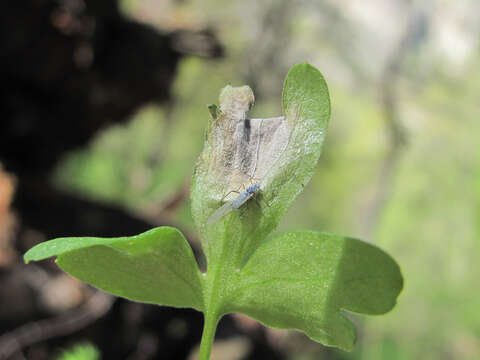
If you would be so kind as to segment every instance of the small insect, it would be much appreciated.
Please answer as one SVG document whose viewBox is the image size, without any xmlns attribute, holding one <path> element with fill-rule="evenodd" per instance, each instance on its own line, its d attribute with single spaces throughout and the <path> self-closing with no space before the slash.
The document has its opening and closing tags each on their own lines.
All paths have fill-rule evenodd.
<svg viewBox="0 0 480 360">
<path fill-rule="evenodd" d="M 226 203 L 212 214 L 207 221 L 208 225 L 212 224 L 216 222 L 229 213 L 233 210 L 237 210 L 251 198 L 252 198 L 261 186 L 257 183 L 250 186 L 234 200 Z"/>
</svg>

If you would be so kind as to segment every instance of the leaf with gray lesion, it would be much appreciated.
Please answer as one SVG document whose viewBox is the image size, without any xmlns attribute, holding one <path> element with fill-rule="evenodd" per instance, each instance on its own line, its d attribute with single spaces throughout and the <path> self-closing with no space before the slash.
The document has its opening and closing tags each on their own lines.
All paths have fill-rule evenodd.
<svg viewBox="0 0 480 360">
<path fill-rule="evenodd" d="M 253 184 L 260 184 L 260 191 L 255 196 L 261 200 L 252 205 L 246 202 L 241 211 L 228 216 L 230 223 L 230 229 L 238 229 L 237 233 L 247 234 L 246 226 L 250 228 L 250 236 L 236 239 L 244 244 L 243 251 L 247 254 L 265 237 L 274 229 L 292 202 L 311 177 L 321 152 L 330 113 L 330 106 L 327 86 L 320 72 L 309 64 L 298 64 L 291 69 L 286 78 L 283 93 L 283 116 L 263 119 L 249 119 L 247 115 L 254 101 L 253 91 L 247 86 L 237 88 L 228 86 L 221 91 L 218 115 L 209 128 L 204 149 L 197 164 L 192 184 L 192 211 L 197 227 L 201 232 L 204 243 L 210 238 L 218 238 L 219 232 L 224 232 L 224 220 L 213 226 L 219 228 L 208 235 L 206 224 L 209 217 L 226 202 L 234 200 L 240 193 Z"/>
</svg>

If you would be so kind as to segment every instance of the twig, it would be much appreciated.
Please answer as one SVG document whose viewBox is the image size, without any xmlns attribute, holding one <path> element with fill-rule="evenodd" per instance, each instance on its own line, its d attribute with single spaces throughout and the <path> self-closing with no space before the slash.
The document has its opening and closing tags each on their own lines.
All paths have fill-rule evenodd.
<svg viewBox="0 0 480 360">
<path fill-rule="evenodd" d="M 0 339 L 0 360 L 5 360 L 20 352 L 26 347 L 45 340 L 60 336 L 65 336 L 81 329 L 91 324 L 108 312 L 114 302 L 114 297 L 100 291 L 98 291 L 87 300 L 81 307 L 55 317 L 27 324 L 1 336 Z"/>
</svg>

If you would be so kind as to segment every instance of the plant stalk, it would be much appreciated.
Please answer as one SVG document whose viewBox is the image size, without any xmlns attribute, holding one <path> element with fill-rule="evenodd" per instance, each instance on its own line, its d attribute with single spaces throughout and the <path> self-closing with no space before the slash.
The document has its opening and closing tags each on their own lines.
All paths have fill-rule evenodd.
<svg viewBox="0 0 480 360">
<path fill-rule="evenodd" d="M 214 312 L 206 312 L 204 316 L 204 326 L 200 345 L 199 354 L 199 360 L 210 360 L 211 348 L 214 340 L 216 329 L 219 319 L 218 315 Z"/>
</svg>

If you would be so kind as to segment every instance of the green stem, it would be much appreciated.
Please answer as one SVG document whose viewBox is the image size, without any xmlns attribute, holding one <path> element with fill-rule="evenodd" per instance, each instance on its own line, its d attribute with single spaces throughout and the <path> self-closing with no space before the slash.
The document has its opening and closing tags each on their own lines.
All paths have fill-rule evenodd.
<svg viewBox="0 0 480 360">
<path fill-rule="evenodd" d="M 199 360 L 209 360 L 210 358 L 211 348 L 213 343 L 217 325 L 219 320 L 217 313 L 207 312 L 204 317 L 204 326 L 200 345 L 199 354 Z"/>
<path fill-rule="evenodd" d="M 217 325 L 223 313 L 221 311 L 222 306 L 221 304 L 223 296 L 225 284 L 228 280 L 228 274 L 232 273 L 231 267 L 229 267 L 229 257 L 227 247 L 227 242 L 230 237 L 226 234 L 219 245 L 221 246 L 219 256 L 210 262 L 207 261 L 207 273 L 205 278 L 204 287 L 205 304 L 204 311 L 204 325 L 199 352 L 199 360 L 210 360 L 210 355 L 215 335 Z"/>
</svg>

